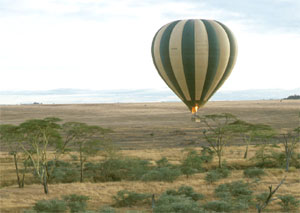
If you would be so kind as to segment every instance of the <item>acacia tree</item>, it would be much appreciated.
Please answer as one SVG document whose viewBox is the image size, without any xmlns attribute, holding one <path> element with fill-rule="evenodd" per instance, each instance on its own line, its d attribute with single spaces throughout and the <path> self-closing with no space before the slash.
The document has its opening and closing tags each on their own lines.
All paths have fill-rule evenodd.
<svg viewBox="0 0 300 213">
<path fill-rule="evenodd" d="M 80 182 L 83 182 L 84 163 L 87 161 L 88 157 L 96 154 L 100 146 L 106 143 L 104 136 L 105 133 L 111 132 L 111 130 L 102 128 L 103 127 L 92 125 L 87 125 L 86 123 L 76 122 L 67 122 L 62 125 L 64 135 L 63 150 L 66 150 L 67 148 L 72 146 L 75 150 L 79 152 L 80 170 Z"/>
<path fill-rule="evenodd" d="M 229 124 L 237 120 L 237 118 L 233 115 L 229 113 L 223 113 L 219 114 L 215 114 L 207 115 L 202 116 L 200 120 L 205 124 L 205 127 L 202 132 L 205 138 L 209 145 L 214 151 L 216 154 L 218 158 L 218 164 L 219 168 L 222 168 L 222 158 L 224 146 L 226 145 L 230 137 L 231 133 L 231 132 L 228 127 Z"/>
<path fill-rule="evenodd" d="M 244 159 L 246 159 L 248 155 L 248 149 L 249 145 L 255 137 L 257 137 L 262 138 L 263 134 L 264 136 L 268 136 L 266 133 L 268 132 L 269 134 L 274 131 L 273 130 L 269 125 L 261 124 L 257 124 L 249 123 L 245 121 L 239 119 L 233 122 L 228 125 L 229 131 L 230 131 L 235 134 L 240 134 L 243 140 L 243 141 L 246 145 L 246 149 L 244 155 Z"/>
<path fill-rule="evenodd" d="M 50 147 L 60 148 L 61 138 L 60 134 L 58 130 L 61 128 L 59 124 L 56 123 L 60 121 L 60 118 L 51 117 L 43 119 L 35 119 L 26 121 L 20 124 L 20 131 L 22 132 L 25 144 L 22 142 L 21 147 L 26 154 L 27 154 L 31 161 L 34 168 L 36 174 L 44 188 L 44 193 L 48 194 L 49 190 L 48 189 L 48 180 L 49 176 L 48 165 L 49 160 L 47 155 Z"/>
<path fill-rule="evenodd" d="M 299 145 L 300 139 L 300 127 L 297 127 L 299 128 L 295 128 L 293 131 L 283 134 L 282 133 L 283 138 L 282 143 L 284 146 L 285 151 L 283 152 L 285 153 L 286 167 L 285 169 L 288 173 L 289 169 L 289 163 L 293 155 L 295 148 Z"/>
<path fill-rule="evenodd" d="M 9 124 L 2 124 L 4 125 L 0 125 L 0 140 L 6 144 L 8 148 L 9 152 L 9 154 L 13 155 L 16 173 L 17 181 L 19 188 L 24 188 L 25 174 L 27 170 L 27 162 L 28 158 L 23 158 L 23 162 L 24 168 L 22 172 L 22 177 L 21 177 L 19 168 L 18 163 L 20 160 L 20 153 L 22 150 L 20 144 L 22 141 L 22 134 L 21 134 L 19 126 L 17 126 Z"/>
</svg>

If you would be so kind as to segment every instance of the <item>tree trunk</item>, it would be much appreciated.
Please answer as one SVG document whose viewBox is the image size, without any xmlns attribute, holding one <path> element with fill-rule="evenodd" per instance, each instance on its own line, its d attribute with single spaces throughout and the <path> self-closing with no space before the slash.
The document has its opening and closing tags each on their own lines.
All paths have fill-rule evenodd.
<svg viewBox="0 0 300 213">
<path fill-rule="evenodd" d="M 83 180 L 83 160 L 81 146 L 80 148 L 80 181 L 82 184 Z"/>
<path fill-rule="evenodd" d="M 289 170 L 289 162 L 291 157 L 290 153 L 287 153 L 286 156 L 286 172 L 290 171 Z"/>
<path fill-rule="evenodd" d="M 248 144 L 247 142 L 246 149 L 244 155 L 244 159 L 247 159 L 248 151 Z"/>
<path fill-rule="evenodd" d="M 16 153 L 13 154 L 14 158 L 14 161 L 16 170 L 17 180 L 19 188 L 22 188 L 22 185 L 20 181 L 19 173 L 17 159 Z"/>
<path fill-rule="evenodd" d="M 218 152 L 218 160 L 219 168 L 222 168 L 222 164 L 221 157 L 222 157 L 220 152 L 219 154 Z"/>
<path fill-rule="evenodd" d="M 44 172 L 43 182 L 44 192 L 46 194 L 50 193 L 49 192 L 48 188 L 48 184 L 46 172 Z"/>
</svg>

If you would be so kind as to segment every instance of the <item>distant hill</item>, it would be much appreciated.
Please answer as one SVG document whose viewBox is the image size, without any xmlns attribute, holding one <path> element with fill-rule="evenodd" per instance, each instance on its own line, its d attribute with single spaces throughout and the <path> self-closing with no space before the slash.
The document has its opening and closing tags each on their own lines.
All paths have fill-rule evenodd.
<svg viewBox="0 0 300 213">
<path fill-rule="evenodd" d="M 295 95 L 297 94 L 289 96 L 286 98 L 283 99 L 287 100 L 296 100 L 300 99 L 300 95 Z"/>
<path fill-rule="evenodd" d="M 54 89 L 56 90 L 32 91 L 0 91 L 0 104 L 31 104 L 36 103 L 51 104 L 55 103 L 56 104 L 93 103 L 110 103 L 125 102 L 129 103 L 136 102 L 168 102 L 181 101 L 170 89 L 159 89 L 161 90 L 153 89 L 127 90 L 93 90 L 71 89 Z M 249 90 L 231 91 L 219 91 L 212 97 L 211 101 L 227 101 L 250 100 L 259 100 L 282 99 L 286 98 L 291 94 L 300 94 L 300 88 L 292 90 L 272 89 Z"/>
</svg>

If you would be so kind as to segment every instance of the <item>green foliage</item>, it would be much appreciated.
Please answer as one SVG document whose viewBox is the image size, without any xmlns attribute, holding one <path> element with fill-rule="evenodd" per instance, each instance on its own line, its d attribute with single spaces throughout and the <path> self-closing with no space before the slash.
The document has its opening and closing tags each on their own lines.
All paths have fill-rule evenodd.
<svg viewBox="0 0 300 213">
<path fill-rule="evenodd" d="M 48 171 L 52 171 L 49 174 L 49 183 L 69 183 L 76 182 L 80 180 L 80 174 L 78 168 L 74 166 L 75 165 L 64 161 L 49 161 L 47 165 L 48 167 Z"/>
<path fill-rule="evenodd" d="M 270 147 L 269 147 L 265 145 L 261 145 L 259 149 L 256 151 L 255 156 L 250 160 L 254 161 L 256 166 L 260 168 L 284 168 L 286 165 L 286 156 L 287 156 L 283 151 L 281 152 L 276 151 Z M 293 152 L 290 157 L 289 164 L 289 166 L 293 167 L 300 168 L 300 160 L 297 155 L 299 153 Z"/>
<path fill-rule="evenodd" d="M 67 205 L 63 200 L 53 199 L 51 200 L 41 200 L 36 203 L 33 208 L 36 212 L 41 213 L 52 213 L 54 212 L 59 213 L 66 212 L 67 210 Z"/>
<path fill-rule="evenodd" d="M 234 181 L 234 182 L 222 184 L 218 186 L 215 190 L 216 195 L 221 198 L 231 197 L 235 198 L 248 199 L 252 194 L 253 193 L 251 189 L 250 191 L 250 187 L 249 183 L 246 183 L 242 181 Z"/>
<path fill-rule="evenodd" d="M 85 211 L 86 207 L 87 207 L 87 203 L 86 203 L 89 198 L 88 196 L 72 194 L 70 195 L 64 196 L 63 198 L 72 213 L 75 212 L 81 212 Z"/>
<path fill-rule="evenodd" d="M 279 204 L 282 208 L 284 211 L 288 211 L 293 210 L 298 208 L 300 204 L 300 201 L 296 199 L 293 195 L 279 195 L 278 198 L 280 199 L 280 203 Z"/>
<path fill-rule="evenodd" d="M 222 168 L 222 161 L 223 149 L 224 147 L 227 143 L 232 134 L 230 123 L 232 123 L 238 119 L 233 115 L 229 113 L 220 113 L 222 114 L 217 114 L 205 115 L 201 117 L 201 122 L 205 124 L 205 128 L 202 131 L 204 137 L 212 150 L 214 151 L 218 158 L 218 164 L 219 168 Z"/>
<path fill-rule="evenodd" d="M 204 204 L 203 208 L 208 211 L 221 212 L 243 211 L 247 210 L 252 203 L 252 191 L 248 188 L 250 187 L 248 183 L 245 183 L 241 181 L 237 181 L 229 183 L 223 184 L 222 184 L 215 188 L 215 192 L 216 196 L 220 198 L 220 200 L 211 201 L 205 204 Z"/>
<path fill-rule="evenodd" d="M 166 167 L 162 167 L 160 168 L 156 168 L 152 170 L 151 170 L 142 176 L 141 180 L 144 181 L 161 181 L 172 182 L 178 178 L 181 174 L 181 172 L 179 169 L 175 168 Z"/>
<path fill-rule="evenodd" d="M 231 212 L 233 210 L 232 205 L 230 202 L 223 200 L 214 200 L 216 201 L 211 201 L 204 204 L 203 207 L 206 210 L 216 212 Z"/>
<path fill-rule="evenodd" d="M 134 205 L 141 204 L 147 202 L 151 196 L 150 194 L 144 194 L 138 193 L 131 191 L 126 190 L 122 190 L 118 192 L 116 196 L 113 196 L 113 198 L 115 201 L 115 202 L 114 206 L 119 207 L 130 207 Z"/>
<path fill-rule="evenodd" d="M 199 203 L 195 201 L 188 197 L 181 195 L 174 195 L 162 194 L 155 204 L 155 206 L 153 210 L 154 213 L 175 213 L 173 212 L 184 213 L 188 212 L 191 213 L 199 213 L 204 211 L 199 207 Z"/>
<path fill-rule="evenodd" d="M 245 177 L 253 178 L 257 177 L 258 178 L 263 175 L 265 174 L 264 170 L 260 168 L 256 168 L 256 167 L 254 168 L 249 168 L 245 170 L 244 169 L 244 173 L 243 171 Z"/>
<path fill-rule="evenodd" d="M 188 197 L 195 201 L 204 199 L 204 195 L 202 194 L 196 193 L 192 187 L 188 186 L 182 185 L 177 191 L 173 189 L 170 189 L 165 192 L 166 195 L 171 195 L 176 196 L 180 195 Z"/>
<path fill-rule="evenodd" d="M 200 157 L 203 162 L 206 163 L 212 162 L 213 158 L 214 152 L 210 147 L 202 146 L 201 155 Z"/>
<path fill-rule="evenodd" d="M 231 171 L 228 168 L 224 167 L 222 168 L 218 168 L 215 170 L 209 171 L 206 176 L 205 179 L 208 182 L 212 183 L 218 181 L 219 179 L 226 178 L 230 175 Z"/>
<path fill-rule="evenodd" d="M 197 150 L 192 150 L 188 152 L 180 167 L 181 167 L 181 172 L 188 177 L 193 174 L 203 171 L 202 164 L 205 160 L 210 160 L 208 159 L 207 159 L 203 156 L 199 155 L 196 151 Z"/>
<path fill-rule="evenodd" d="M 94 164 L 95 163 L 86 163 L 85 168 L 86 176 L 92 178 L 96 182 L 116 181 L 125 180 L 139 180 L 145 174 L 150 170 L 150 163 L 149 161 L 136 158 L 118 158 L 114 159 L 109 159 L 103 162 Z"/>
<path fill-rule="evenodd" d="M 97 212 L 102 213 L 116 213 L 116 211 L 113 207 L 107 206 L 103 207 Z"/>
<path fill-rule="evenodd" d="M 269 193 L 264 192 L 262 193 L 261 193 L 255 196 L 255 197 L 258 202 L 258 203 L 262 203 L 266 201 L 269 195 Z"/>
<path fill-rule="evenodd" d="M 158 167 L 167 167 L 171 166 L 169 162 L 166 157 L 161 158 L 160 160 L 156 161 L 157 168 Z"/>
</svg>

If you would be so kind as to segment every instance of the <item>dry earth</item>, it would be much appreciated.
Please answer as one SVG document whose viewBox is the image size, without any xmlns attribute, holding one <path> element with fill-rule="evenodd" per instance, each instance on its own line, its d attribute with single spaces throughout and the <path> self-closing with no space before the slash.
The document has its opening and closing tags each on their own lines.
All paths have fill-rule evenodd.
<svg viewBox="0 0 300 213">
<path fill-rule="evenodd" d="M 119 104 L 94 104 L 60 105 L 24 105 L 0 106 L 0 123 L 18 124 L 28 119 L 41 118 L 52 116 L 61 118 L 64 122 L 71 121 L 78 121 L 113 129 L 114 133 L 111 136 L 112 141 L 123 148 L 130 149 L 135 149 L 157 147 L 180 147 L 202 142 L 199 129 L 200 124 L 191 122 L 191 115 L 183 103 L 141 103 Z M 300 100 L 286 100 L 282 101 L 276 100 L 271 101 L 228 101 L 208 102 L 204 108 L 200 109 L 200 115 L 205 114 L 211 114 L 227 112 L 235 115 L 239 118 L 254 123 L 263 123 L 268 124 L 277 129 L 282 131 L 296 127 L 299 124 Z"/>
</svg>

